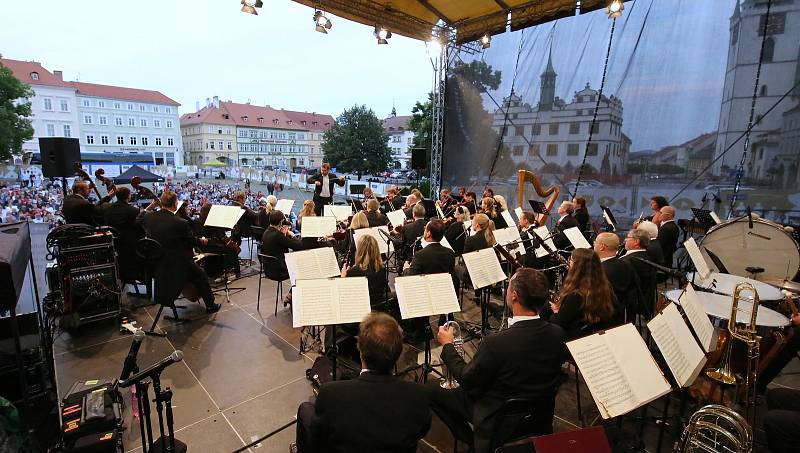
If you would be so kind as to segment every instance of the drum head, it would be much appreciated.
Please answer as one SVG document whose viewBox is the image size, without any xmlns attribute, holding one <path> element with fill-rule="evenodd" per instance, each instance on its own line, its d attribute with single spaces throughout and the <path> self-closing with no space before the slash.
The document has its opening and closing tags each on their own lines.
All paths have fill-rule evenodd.
<svg viewBox="0 0 800 453">
<path fill-rule="evenodd" d="M 730 317 L 733 300 L 731 296 L 720 295 L 706 292 L 698 291 L 697 294 L 707 314 L 716 318 L 726 320 Z M 782 327 L 789 323 L 789 319 L 778 312 L 760 305 L 757 312 L 756 325 L 760 327 Z M 739 299 L 736 321 L 739 323 L 749 323 L 752 311 L 752 302 L 745 299 Z"/>
<path fill-rule="evenodd" d="M 729 273 L 741 276 L 748 276 L 747 267 L 761 267 L 765 270 L 758 278 L 779 278 L 793 279 L 800 268 L 800 252 L 796 243 L 790 234 L 777 224 L 763 219 L 753 219 L 753 228 L 749 229 L 749 222 L 747 218 L 741 218 L 720 224 L 710 229 L 701 242 L 703 254 L 708 263 L 714 263 L 707 254 L 708 250 L 717 256 Z"/>
<path fill-rule="evenodd" d="M 709 291 L 719 293 L 725 295 L 732 296 L 736 286 L 740 283 L 747 283 L 752 285 L 756 290 L 761 301 L 768 301 L 783 300 L 784 298 L 780 291 L 780 289 L 767 283 L 736 275 L 724 274 L 713 272 L 706 279 L 702 279 L 699 274 L 692 272 L 687 274 L 687 279 L 697 287 L 703 288 Z"/>
</svg>

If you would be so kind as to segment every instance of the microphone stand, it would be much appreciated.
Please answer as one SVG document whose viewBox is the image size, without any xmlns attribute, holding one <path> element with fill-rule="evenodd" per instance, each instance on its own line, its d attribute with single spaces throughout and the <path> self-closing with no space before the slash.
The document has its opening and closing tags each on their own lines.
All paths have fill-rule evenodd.
<svg viewBox="0 0 800 453">
<path fill-rule="evenodd" d="M 160 372 L 152 377 L 153 387 L 155 396 L 156 408 L 158 412 L 160 433 L 160 437 L 156 442 L 156 448 L 148 451 L 148 453 L 185 453 L 187 450 L 187 445 L 175 438 L 174 431 L 174 422 L 171 401 L 173 393 L 169 387 L 163 390 L 161 389 L 160 376 Z M 166 418 L 167 436 L 165 440 L 164 423 L 164 418 Z"/>
</svg>

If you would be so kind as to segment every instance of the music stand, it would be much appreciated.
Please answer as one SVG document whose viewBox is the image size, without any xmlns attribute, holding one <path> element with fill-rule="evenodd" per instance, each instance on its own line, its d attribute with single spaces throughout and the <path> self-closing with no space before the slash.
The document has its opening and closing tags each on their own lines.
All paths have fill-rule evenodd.
<svg viewBox="0 0 800 453">
<path fill-rule="evenodd" d="M 363 193 L 364 189 L 368 186 L 365 184 L 350 184 L 348 188 L 349 190 L 350 195 L 353 196 L 354 194 L 359 195 L 363 197 Z"/>
<path fill-rule="evenodd" d="M 353 207 L 355 212 L 359 212 L 360 211 L 365 210 L 364 203 L 360 200 L 351 197 L 350 202 Z"/>
<path fill-rule="evenodd" d="M 425 199 L 420 201 L 425 209 L 425 220 L 428 220 L 433 217 L 439 217 L 436 208 L 435 201 L 430 199 Z"/>
<path fill-rule="evenodd" d="M 706 209 L 692 208 L 691 209 L 694 218 L 699 222 L 702 227 L 706 230 L 715 225 L 716 223 L 710 215 L 711 211 Z"/>
<path fill-rule="evenodd" d="M 611 231 L 615 231 L 616 229 L 617 222 L 611 210 L 607 206 L 599 205 L 603 213 L 603 217 L 606 223 L 608 223 L 611 228 Z"/>
<path fill-rule="evenodd" d="M 548 214 L 548 210 L 543 202 L 536 200 L 531 200 L 529 199 L 528 201 L 533 211 L 538 214 Z"/>
</svg>

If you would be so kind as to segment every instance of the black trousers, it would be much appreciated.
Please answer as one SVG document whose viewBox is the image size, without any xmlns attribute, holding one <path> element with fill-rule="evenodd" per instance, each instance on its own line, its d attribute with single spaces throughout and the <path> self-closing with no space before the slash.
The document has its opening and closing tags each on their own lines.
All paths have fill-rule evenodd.
<svg viewBox="0 0 800 453">
<path fill-rule="evenodd" d="M 316 194 L 312 197 L 315 204 L 315 212 L 316 216 L 323 216 L 323 206 L 327 204 L 332 204 L 333 197 L 322 197 Z"/>
<path fill-rule="evenodd" d="M 769 447 L 773 453 L 783 453 L 800 452 L 800 404 L 800 391 L 792 389 L 781 388 L 769 389 L 765 396 L 768 410 L 763 421 Z"/>
<path fill-rule="evenodd" d="M 298 408 L 297 417 L 296 444 L 298 453 L 316 453 L 320 449 L 315 445 L 314 438 L 312 434 L 313 430 L 313 425 L 316 420 L 316 416 L 314 403 L 310 402 L 302 402 Z"/>
<path fill-rule="evenodd" d="M 761 373 L 758 378 L 757 385 L 759 393 L 764 393 L 767 386 L 797 354 L 800 349 L 800 327 L 792 327 L 794 334 L 792 338 L 765 369 Z"/>
</svg>

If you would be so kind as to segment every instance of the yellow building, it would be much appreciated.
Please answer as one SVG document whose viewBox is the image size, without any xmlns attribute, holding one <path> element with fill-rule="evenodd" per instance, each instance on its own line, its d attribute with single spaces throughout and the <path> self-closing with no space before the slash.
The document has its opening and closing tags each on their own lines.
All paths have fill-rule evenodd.
<svg viewBox="0 0 800 453">
<path fill-rule="evenodd" d="M 236 139 L 236 123 L 225 108 L 221 108 L 218 97 L 214 97 L 212 101 L 208 101 L 206 106 L 199 111 L 182 115 L 180 119 L 180 123 L 184 152 L 184 161 L 186 165 L 201 165 L 206 162 L 216 160 L 232 166 L 237 166 L 238 158 Z"/>
</svg>

